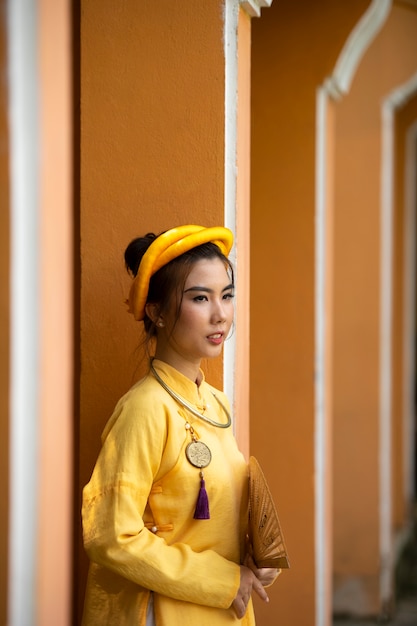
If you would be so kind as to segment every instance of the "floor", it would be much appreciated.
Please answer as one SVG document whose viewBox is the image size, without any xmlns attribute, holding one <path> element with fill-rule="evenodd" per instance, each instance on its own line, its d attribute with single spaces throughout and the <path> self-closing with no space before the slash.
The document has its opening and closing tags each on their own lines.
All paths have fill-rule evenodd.
<svg viewBox="0 0 417 626">
<path fill-rule="evenodd" d="M 370 626 L 374 625 L 397 626 L 417 626 L 417 597 L 404 599 L 399 605 L 392 619 L 380 619 L 376 618 L 362 619 L 353 618 L 335 619 L 333 622 L 333 626 Z"/>
<path fill-rule="evenodd" d="M 396 576 L 397 598 L 395 610 L 390 618 L 376 618 L 360 619 L 353 617 L 334 617 L 333 626 L 371 626 L 374 624 L 390 626 L 417 626 L 417 522 L 410 539 L 403 551 L 397 569 Z"/>
</svg>

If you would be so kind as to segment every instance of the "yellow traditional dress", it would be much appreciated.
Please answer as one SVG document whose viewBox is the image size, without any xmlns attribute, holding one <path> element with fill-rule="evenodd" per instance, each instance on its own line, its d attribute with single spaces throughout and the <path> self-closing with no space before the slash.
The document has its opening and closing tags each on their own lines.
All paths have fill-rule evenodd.
<svg viewBox="0 0 417 626">
<path fill-rule="evenodd" d="M 219 626 L 228 624 L 255 625 L 251 601 L 243 619 L 238 619 L 231 606 L 240 585 L 239 565 L 244 557 L 248 499 L 248 471 L 246 462 L 239 451 L 231 428 L 218 428 L 193 415 L 166 392 L 150 373 L 134 386 L 119 402 L 102 435 L 102 448 L 91 478 L 83 493 L 83 521 L 84 545 L 91 561 L 87 585 L 83 621 L 83 626 L 145 626 L 148 603 L 152 597 L 155 626 Z M 153 365 L 157 373 L 168 386 L 200 412 L 217 422 L 226 423 L 226 415 L 211 391 L 228 407 L 227 398 L 203 380 L 199 386 L 165 363 L 154 359 Z M 193 519 L 200 486 L 200 471 L 187 460 L 186 449 L 192 438 L 187 424 L 191 425 L 196 437 L 208 446 L 212 456 L 210 464 L 203 470 L 211 519 Z"/>
</svg>

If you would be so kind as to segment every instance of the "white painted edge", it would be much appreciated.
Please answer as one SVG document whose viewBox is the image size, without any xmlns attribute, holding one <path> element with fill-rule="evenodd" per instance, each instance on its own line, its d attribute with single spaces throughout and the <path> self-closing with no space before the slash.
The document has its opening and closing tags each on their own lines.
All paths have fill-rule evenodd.
<svg viewBox="0 0 417 626">
<path fill-rule="evenodd" d="M 408 128 L 406 136 L 405 198 L 404 241 L 404 290 L 403 349 L 404 369 L 405 375 L 403 381 L 403 452 L 403 482 L 404 494 L 407 504 L 413 502 L 416 495 L 414 482 L 415 464 L 415 446 L 414 431 L 415 383 L 416 367 L 415 363 L 416 353 L 416 341 L 415 330 L 416 308 L 415 302 L 416 294 L 416 283 L 415 270 L 416 266 L 417 190 L 417 182 L 415 176 L 417 169 L 417 121 Z"/>
<path fill-rule="evenodd" d="M 225 180 L 224 201 L 224 225 L 236 235 L 237 181 L 237 123 L 238 59 L 238 47 L 237 38 L 238 34 L 239 0 L 226 0 L 224 10 L 224 42 L 225 64 L 225 151 L 224 176 Z M 236 359 L 236 333 L 235 331 L 225 343 L 223 359 L 223 370 L 224 390 L 229 399 L 231 406 L 235 407 L 235 381 Z M 231 255 L 231 261 L 236 257 L 236 240 Z M 234 262 L 237 277 L 238 268 Z"/>
<path fill-rule="evenodd" d="M 38 398 L 39 320 L 38 285 L 39 281 L 38 200 L 38 172 L 39 150 L 38 126 L 37 51 L 37 12 L 35 0 L 10 0 L 7 4 L 7 17 L 10 161 L 11 253 L 11 322 L 10 335 L 11 339 L 10 436 L 9 562 L 8 626 L 35 625 L 36 601 L 38 458 Z"/>
<path fill-rule="evenodd" d="M 392 428 L 391 423 L 392 401 L 392 364 L 393 278 L 393 235 L 394 173 L 394 131 L 393 127 L 394 117 L 392 107 L 384 103 L 382 112 L 381 192 L 380 221 L 380 363 L 379 386 L 379 506 L 380 514 L 379 533 L 380 555 L 380 597 L 382 605 L 391 601 L 392 593 L 393 543 L 392 530 L 392 487 L 391 483 L 392 461 Z"/>
<path fill-rule="evenodd" d="M 273 0 L 239 0 L 242 7 L 246 12 L 246 13 L 252 17 L 261 17 L 261 8 L 267 7 L 271 6 Z"/>
<path fill-rule="evenodd" d="M 403 84 L 394 89 L 384 100 L 385 105 L 389 108 L 394 109 L 398 107 L 404 106 L 409 99 L 414 96 L 417 91 L 417 72 L 407 81 Z"/>
<path fill-rule="evenodd" d="M 315 216 L 315 433 L 314 437 L 315 453 L 315 575 L 316 585 L 315 622 L 316 626 L 325 626 L 328 622 L 327 607 L 331 604 L 327 589 L 328 569 L 328 554 L 329 538 L 326 533 L 327 526 L 326 521 L 327 499 L 326 488 L 327 450 L 325 393 L 326 387 L 326 300 L 325 296 L 326 286 L 326 226 L 327 222 L 326 209 L 327 167 L 327 120 L 328 94 L 325 88 L 319 88 L 316 93 L 316 127 L 317 131 L 315 159 L 316 163 Z"/>
<path fill-rule="evenodd" d="M 393 0 L 373 0 L 370 5 L 348 37 L 336 64 L 331 76 L 327 81 L 326 88 L 329 94 L 336 100 L 349 92 L 352 81 L 358 66 L 368 48 L 382 27 L 389 14 Z"/>
</svg>

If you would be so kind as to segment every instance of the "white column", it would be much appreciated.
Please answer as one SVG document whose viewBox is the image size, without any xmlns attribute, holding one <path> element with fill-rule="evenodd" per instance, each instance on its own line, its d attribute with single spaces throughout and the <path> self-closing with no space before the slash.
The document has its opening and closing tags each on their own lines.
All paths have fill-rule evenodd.
<svg viewBox="0 0 417 626">
<path fill-rule="evenodd" d="M 8 41 L 8 64 L 10 156 L 11 260 L 11 352 L 10 429 L 9 584 L 9 626 L 29 626 L 35 623 L 36 545 L 37 525 L 38 407 L 39 307 L 38 298 L 39 254 L 38 173 L 39 155 L 38 132 L 37 45 L 36 37 L 37 13 L 35 0 L 9 0 L 7 7 L 8 15 L 7 37 Z"/>
<path fill-rule="evenodd" d="M 237 153 L 237 102 L 238 80 L 237 38 L 238 34 L 239 0 L 225 0 L 224 15 L 225 88 L 225 177 L 224 214 L 225 226 L 231 229 L 236 234 L 236 225 Z M 224 389 L 233 407 L 235 403 L 235 389 L 234 385 L 236 348 L 236 332 L 226 341 L 224 353 Z M 232 261 L 237 257 L 234 249 L 231 256 Z"/>
</svg>

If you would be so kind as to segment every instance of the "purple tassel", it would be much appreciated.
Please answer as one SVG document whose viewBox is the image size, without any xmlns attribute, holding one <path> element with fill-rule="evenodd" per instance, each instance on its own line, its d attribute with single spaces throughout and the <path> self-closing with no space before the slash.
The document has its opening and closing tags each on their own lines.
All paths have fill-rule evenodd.
<svg viewBox="0 0 417 626">
<path fill-rule="evenodd" d="M 200 472 L 201 481 L 200 484 L 200 488 L 197 501 L 194 515 L 194 519 L 210 519 L 209 506 L 208 497 L 207 492 L 205 488 L 205 484 L 203 472 Z"/>
</svg>

